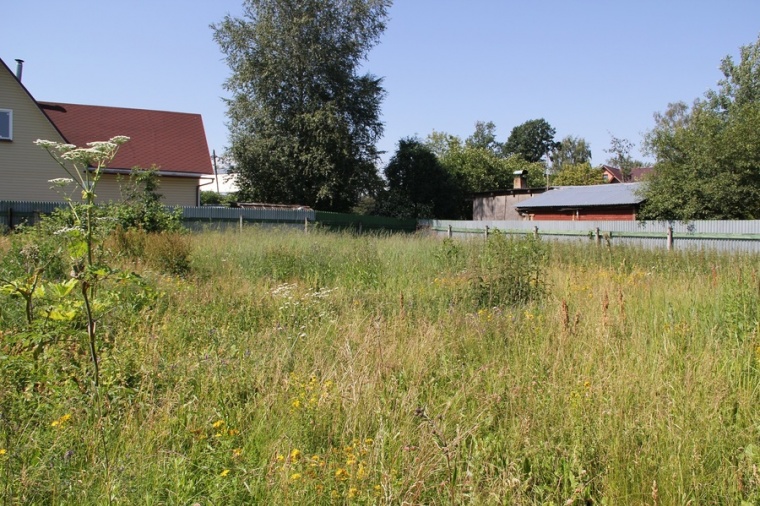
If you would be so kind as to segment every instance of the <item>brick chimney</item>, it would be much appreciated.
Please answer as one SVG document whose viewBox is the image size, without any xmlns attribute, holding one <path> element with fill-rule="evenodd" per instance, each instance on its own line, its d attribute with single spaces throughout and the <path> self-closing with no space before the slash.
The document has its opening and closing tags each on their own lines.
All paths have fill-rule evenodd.
<svg viewBox="0 0 760 506">
<path fill-rule="evenodd" d="M 513 183 L 513 189 L 524 189 L 528 188 L 527 179 L 528 170 L 518 170 L 513 173 L 514 178 Z"/>
</svg>

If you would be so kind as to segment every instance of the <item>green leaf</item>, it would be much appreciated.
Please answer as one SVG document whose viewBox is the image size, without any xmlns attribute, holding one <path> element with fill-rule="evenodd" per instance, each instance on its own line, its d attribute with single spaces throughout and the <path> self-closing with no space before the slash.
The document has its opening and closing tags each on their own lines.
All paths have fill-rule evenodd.
<svg viewBox="0 0 760 506">
<path fill-rule="evenodd" d="M 56 321 L 69 321 L 73 320 L 76 315 L 76 311 L 72 309 L 64 309 L 60 307 L 55 307 L 49 314 L 49 319 Z"/>
<path fill-rule="evenodd" d="M 50 292 L 51 296 L 58 299 L 62 299 L 68 296 L 78 283 L 77 279 L 72 278 L 72 279 L 57 283 L 48 283 L 47 287 Z"/>
<path fill-rule="evenodd" d="M 86 241 L 73 241 L 68 247 L 68 251 L 71 258 L 76 259 L 81 259 L 86 255 L 87 251 L 87 245 Z"/>
</svg>

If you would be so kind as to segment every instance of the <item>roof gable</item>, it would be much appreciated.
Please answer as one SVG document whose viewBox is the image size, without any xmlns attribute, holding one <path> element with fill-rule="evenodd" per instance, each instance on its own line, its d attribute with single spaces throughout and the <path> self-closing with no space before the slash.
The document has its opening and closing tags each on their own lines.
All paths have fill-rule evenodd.
<svg viewBox="0 0 760 506">
<path fill-rule="evenodd" d="M 653 171 L 653 167 L 637 167 L 631 168 L 628 180 L 627 181 L 624 175 L 622 169 L 607 165 L 602 165 L 602 170 L 610 174 L 615 181 L 609 181 L 612 182 L 617 182 L 621 183 L 626 182 L 638 182 L 643 180 L 645 176 L 646 176 Z"/>
<path fill-rule="evenodd" d="M 117 135 L 126 135 L 132 139 L 121 147 L 115 158 L 109 165 L 110 169 L 129 170 L 134 167 L 148 168 L 156 164 L 161 173 L 196 176 L 213 174 L 206 138 L 201 116 L 196 114 L 138 109 L 46 102 L 39 102 L 40 107 L 69 143 L 82 146 L 89 142 L 106 140 Z"/>
<path fill-rule="evenodd" d="M 31 104 L 33 104 L 34 108 L 39 111 L 40 116 L 56 130 L 61 139 L 65 139 L 65 137 L 58 128 L 41 109 L 39 103 L 34 98 L 28 90 L 18 78 L 16 75 L 4 61 L 0 57 L 0 72 L 3 72 L 3 68 L 7 72 L 10 82 L 15 83 L 18 87 L 28 99 Z M 49 139 L 53 141 L 58 139 Z M 4 97 L 5 99 L 10 97 Z"/>
</svg>

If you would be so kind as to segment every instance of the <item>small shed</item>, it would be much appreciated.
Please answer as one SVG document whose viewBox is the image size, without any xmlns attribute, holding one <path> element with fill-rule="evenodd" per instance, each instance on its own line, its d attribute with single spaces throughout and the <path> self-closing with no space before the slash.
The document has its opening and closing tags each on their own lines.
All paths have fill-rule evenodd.
<svg viewBox="0 0 760 506">
<path fill-rule="evenodd" d="M 518 220 L 522 219 L 515 206 L 519 203 L 547 191 L 546 187 L 530 188 L 527 184 L 527 170 L 518 170 L 513 173 L 513 188 L 483 192 L 473 193 L 473 220 Z"/>
<path fill-rule="evenodd" d="M 644 199 L 639 193 L 642 183 L 621 183 L 584 186 L 574 186 L 556 187 L 547 192 L 517 204 L 516 209 L 524 219 L 535 220 L 565 220 L 570 221 L 599 220 L 635 220 L 638 210 Z"/>
</svg>

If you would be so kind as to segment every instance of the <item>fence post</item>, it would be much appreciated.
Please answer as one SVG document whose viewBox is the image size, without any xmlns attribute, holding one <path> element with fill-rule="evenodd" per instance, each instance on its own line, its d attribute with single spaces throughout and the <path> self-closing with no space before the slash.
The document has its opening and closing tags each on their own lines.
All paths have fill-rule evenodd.
<svg viewBox="0 0 760 506">
<path fill-rule="evenodd" d="M 485 226 L 484 235 L 484 240 L 486 240 L 488 239 L 489 231 L 489 226 L 487 225 Z"/>
<path fill-rule="evenodd" d="M 239 232 L 242 233 L 243 229 L 243 219 L 242 210 L 241 213 L 239 216 Z"/>
<path fill-rule="evenodd" d="M 534 237 L 534 238 L 538 239 L 539 237 L 539 235 L 538 226 L 534 226 L 534 231 L 533 229 Z"/>
<path fill-rule="evenodd" d="M 601 244 L 601 236 L 599 227 L 596 227 L 595 232 L 595 241 L 597 246 L 600 246 Z"/>
<path fill-rule="evenodd" d="M 668 226 L 667 233 L 667 250 L 670 251 L 673 249 L 673 231 L 672 226 Z"/>
<path fill-rule="evenodd" d="M 452 227 L 449 223 L 448 228 L 448 230 L 447 235 L 449 239 L 451 239 L 453 235 L 452 232 Z"/>
<path fill-rule="evenodd" d="M 304 220 L 304 233 L 308 233 L 308 215 Z"/>
</svg>

